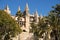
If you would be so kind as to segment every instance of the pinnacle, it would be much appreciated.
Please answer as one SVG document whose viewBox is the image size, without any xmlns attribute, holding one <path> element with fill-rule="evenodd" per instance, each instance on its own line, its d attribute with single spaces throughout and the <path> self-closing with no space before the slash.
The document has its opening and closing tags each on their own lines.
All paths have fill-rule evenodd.
<svg viewBox="0 0 60 40">
<path fill-rule="evenodd" d="M 21 10 L 19 5 L 18 10 L 19 12 Z"/>
<path fill-rule="evenodd" d="M 29 10 L 28 3 L 26 3 L 26 7 L 25 10 L 28 11 Z"/>
<path fill-rule="evenodd" d="M 7 4 L 5 9 L 9 10 L 9 8 Z"/>
<path fill-rule="evenodd" d="M 36 9 L 35 14 L 36 15 L 38 15 L 38 11 Z"/>
</svg>

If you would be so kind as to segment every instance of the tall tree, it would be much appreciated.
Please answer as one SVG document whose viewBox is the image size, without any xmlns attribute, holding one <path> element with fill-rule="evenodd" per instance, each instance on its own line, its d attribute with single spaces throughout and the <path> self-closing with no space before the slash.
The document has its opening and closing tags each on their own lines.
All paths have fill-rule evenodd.
<svg viewBox="0 0 60 40">
<path fill-rule="evenodd" d="M 2 38 L 5 40 L 9 40 L 10 38 L 15 36 L 19 34 L 20 32 L 21 34 L 21 30 L 16 21 L 7 13 L 2 10 L 0 10 L 0 40 L 2 40 Z"/>
<path fill-rule="evenodd" d="M 49 17 L 50 25 L 53 27 L 52 30 L 55 35 L 55 40 L 60 40 L 59 38 L 60 38 L 59 36 L 60 34 L 59 30 L 60 32 L 60 4 L 59 4 L 53 7 L 54 8 L 51 12 L 50 10 Z"/>
</svg>

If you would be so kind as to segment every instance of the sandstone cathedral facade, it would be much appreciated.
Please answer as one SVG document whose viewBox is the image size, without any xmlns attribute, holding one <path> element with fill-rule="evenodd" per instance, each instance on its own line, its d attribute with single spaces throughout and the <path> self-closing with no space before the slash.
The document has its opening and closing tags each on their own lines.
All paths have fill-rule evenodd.
<svg viewBox="0 0 60 40">
<path fill-rule="evenodd" d="M 31 22 L 32 23 L 33 22 L 37 24 L 39 22 L 39 18 L 42 18 L 44 16 L 40 15 L 39 17 L 37 10 L 36 10 L 32 16 L 29 12 L 29 8 L 27 2 L 26 5 L 24 12 L 22 12 L 23 16 L 21 17 L 20 18 L 18 22 L 18 17 L 19 16 L 10 16 L 13 18 L 17 21 L 21 27 L 22 30 L 28 32 L 29 32 Z M 9 14 L 11 13 L 10 8 L 9 10 L 8 4 L 5 9 L 3 10 Z M 21 7 L 18 7 L 18 11 L 21 11 L 20 8 Z"/>
<path fill-rule="evenodd" d="M 5 12 L 7 12 L 9 15 L 11 15 L 12 18 L 17 21 L 16 21 L 20 26 L 23 32 L 21 34 L 17 35 L 17 37 L 13 38 L 13 40 L 27 40 L 28 39 L 28 40 L 32 40 L 30 38 L 34 36 L 32 35 L 33 33 L 29 33 L 31 27 L 31 23 L 34 22 L 36 24 L 39 22 L 39 19 L 42 19 L 44 17 L 41 15 L 39 16 L 37 10 L 34 12 L 34 14 L 32 15 L 29 13 L 29 7 L 28 7 L 28 4 L 26 3 L 26 6 L 24 12 L 22 12 L 23 16 L 21 16 L 20 19 L 19 16 L 13 16 L 11 15 L 11 12 L 9 8 L 8 5 L 6 7 L 4 10 Z M 18 12 L 22 10 L 20 10 L 20 7 L 18 7 Z M 19 18 L 19 19 L 18 18 Z"/>
</svg>

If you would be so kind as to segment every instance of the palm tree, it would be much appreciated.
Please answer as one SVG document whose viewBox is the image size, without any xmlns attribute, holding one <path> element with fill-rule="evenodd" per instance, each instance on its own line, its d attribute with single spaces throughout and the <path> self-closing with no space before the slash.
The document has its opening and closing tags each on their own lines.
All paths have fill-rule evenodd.
<svg viewBox="0 0 60 40">
<path fill-rule="evenodd" d="M 51 27 L 52 25 L 52 29 L 55 33 L 54 32 L 55 36 L 55 40 L 59 40 L 58 34 L 60 34 L 59 31 L 60 26 L 59 28 L 60 24 L 60 17 L 59 19 L 60 15 L 60 5 L 57 5 L 53 8 L 55 9 L 51 11 L 48 17 L 50 18 L 48 18 L 50 23 Z"/>
</svg>

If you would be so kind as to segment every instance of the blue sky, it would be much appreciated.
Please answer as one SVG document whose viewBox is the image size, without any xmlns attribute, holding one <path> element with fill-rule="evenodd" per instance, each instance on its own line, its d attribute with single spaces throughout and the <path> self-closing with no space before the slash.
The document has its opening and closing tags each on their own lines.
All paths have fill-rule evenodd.
<svg viewBox="0 0 60 40">
<path fill-rule="evenodd" d="M 15 15 L 18 9 L 18 6 L 20 6 L 22 13 L 24 11 L 26 4 L 27 3 L 28 3 L 29 9 L 30 14 L 33 14 L 37 9 L 39 16 L 41 13 L 44 17 L 44 15 L 48 15 L 48 13 L 51 9 L 52 11 L 52 6 L 55 6 L 56 4 L 60 4 L 60 0 L 0 0 L 0 9 L 4 10 L 2 9 L 4 9 L 6 5 L 8 5 L 11 11 L 11 14 L 14 15 Z"/>
</svg>

